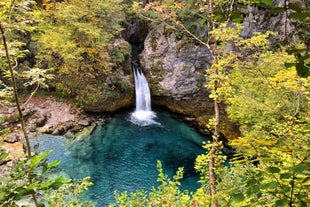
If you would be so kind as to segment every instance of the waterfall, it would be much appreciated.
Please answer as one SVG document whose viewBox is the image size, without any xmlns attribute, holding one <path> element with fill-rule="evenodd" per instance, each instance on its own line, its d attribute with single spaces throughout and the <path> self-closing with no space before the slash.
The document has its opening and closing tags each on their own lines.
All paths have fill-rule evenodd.
<svg viewBox="0 0 310 207">
<path fill-rule="evenodd" d="M 133 65 L 133 69 L 135 84 L 136 102 L 136 111 L 151 111 L 151 95 L 147 80 L 146 78 L 139 67 L 137 65 Z"/>
<path fill-rule="evenodd" d="M 137 64 L 133 64 L 133 69 L 135 85 L 136 103 L 136 107 L 135 111 L 131 114 L 131 122 L 137 125 L 144 126 L 146 126 L 154 124 L 160 124 L 153 119 L 156 118 L 156 114 L 151 110 L 151 95 L 147 80 L 142 71 Z"/>
</svg>

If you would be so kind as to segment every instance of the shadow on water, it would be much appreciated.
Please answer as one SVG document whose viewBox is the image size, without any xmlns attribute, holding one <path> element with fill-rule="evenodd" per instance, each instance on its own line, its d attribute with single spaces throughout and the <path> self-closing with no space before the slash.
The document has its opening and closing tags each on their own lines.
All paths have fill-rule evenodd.
<svg viewBox="0 0 310 207">
<path fill-rule="evenodd" d="M 153 186 L 158 186 L 157 180 L 158 172 L 156 168 L 156 164 L 157 160 L 161 160 L 165 173 L 172 177 L 179 166 L 184 166 L 184 177 L 181 188 L 193 191 L 199 187 L 198 176 L 194 169 L 194 163 L 196 156 L 205 152 L 201 146 L 204 138 L 193 129 L 181 121 L 172 117 L 169 113 L 162 111 L 156 111 L 157 116 L 156 121 L 161 125 L 139 126 L 131 123 L 129 112 L 114 115 L 105 125 L 97 126 L 91 137 L 87 137 L 69 142 L 64 137 L 50 137 L 52 136 L 38 137 L 31 140 L 33 145 L 40 143 L 36 151 L 52 149 L 54 151 L 50 156 L 50 160 L 57 159 L 62 160 L 61 169 L 68 176 L 75 179 L 79 179 L 90 175 L 94 184 L 86 193 L 86 198 L 91 199 L 97 202 L 99 206 L 105 206 L 114 201 L 113 193 L 115 190 L 132 192 L 138 189 L 144 189 L 148 190 Z M 49 144 L 54 141 L 56 144 Z"/>
</svg>

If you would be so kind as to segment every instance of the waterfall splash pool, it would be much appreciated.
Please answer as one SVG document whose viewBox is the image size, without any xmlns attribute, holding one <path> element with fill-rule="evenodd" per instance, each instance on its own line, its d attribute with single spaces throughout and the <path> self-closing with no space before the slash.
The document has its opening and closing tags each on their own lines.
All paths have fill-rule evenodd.
<svg viewBox="0 0 310 207">
<path fill-rule="evenodd" d="M 198 176 L 194 169 L 194 163 L 196 156 L 205 152 L 201 146 L 204 139 L 191 128 L 181 121 L 175 118 L 169 113 L 162 111 L 156 111 L 157 117 L 155 121 L 160 124 L 155 124 L 147 126 L 140 126 L 131 122 L 131 113 L 125 113 L 117 114 L 104 125 L 97 126 L 92 135 L 78 140 L 69 141 L 62 137 L 58 137 L 47 135 L 31 139 L 32 146 L 36 146 L 34 151 L 53 150 L 49 158 L 51 160 L 57 159 L 62 161 L 59 169 L 66 175 L 74 179 L 79 179 L 87 176 L 91 176 L 91 181 L 95 184 L 86 193 L 85 198 L 97 202 L 97 206 L 105 206 L 114 201 L 114 190 L 132 192 L 138 189 L 150 190 L 152 186 L 158 186 L 157 180 L 158 172 L 156 168 L 156 163 L 158 159 L 162 162 L 164 173 L 172 177 L 179 166 L 184 166 L 184 177 L 182 181 L 181 189 L 194 190 L 199 187 Z"/>
</svg>

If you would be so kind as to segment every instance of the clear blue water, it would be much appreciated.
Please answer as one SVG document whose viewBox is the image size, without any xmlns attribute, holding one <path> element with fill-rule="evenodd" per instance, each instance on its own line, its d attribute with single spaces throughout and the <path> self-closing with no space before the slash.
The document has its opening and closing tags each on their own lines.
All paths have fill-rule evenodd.
<svg viewBox="0 0 310 207">
<path fill-rule="evenodd" d="M 105 206 L 114 201 L 114 190 L 131 192 L 137 189 L 148 189 L 159 184 L 156 180 L 158 175 L 156 164 L 157 160 L 161 160 L 165 173 L 171 177 L 179 167 L 184 166 L 185 170 L 181 189 L 194 190 L 199 186 L 198 181 L 198 176 L 193 167 L 196 156 L 205 152 L 201 145 L 205 139 L 183 122 L 174 118 L 168 112 L 158 111 L 156 121 L 161 124 L 141 127 L 130 123 L 130 113 L 117 114 L 105 124 L 97 127 L 90 137 L 86 137 L 82 139 L 69 142 L 64 137 L 54 136 L 45 136 L 32 139 L 32 145 L 39 143 L 35 151 L 39 151 L 51 149 L 53 152 L 50 156 L 49 160 L 58 159 L 62 161 L 60 168 L 70 177 L 76 179 L 91 176 L 94 186 L 90 187 L 86 194 L 86 198 L 97 202 L 97 206 Z"/>
</svg>

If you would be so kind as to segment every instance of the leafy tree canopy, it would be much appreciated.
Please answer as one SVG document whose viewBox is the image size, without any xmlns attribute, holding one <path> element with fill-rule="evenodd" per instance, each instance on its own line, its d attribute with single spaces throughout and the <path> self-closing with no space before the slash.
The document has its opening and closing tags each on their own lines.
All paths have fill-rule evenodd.
<svg viewBox="0 0 310 207">
<path fill-rule="evenodd" d="M 38 44 L 38 65 L 49 68 L 54 68 L 59 76 L 56 87 L 66 95 L 71 95 L 73 88 L 77 88 L 76 83 L 86 80 L 90 81 L 100 77 L 104 77 L 109 74 L 117 62 L 113 58 L 112 54 L 114 38 L 119 35 L 122 30 L 120 23 L 125 19 L 122 9 L 122 0 L 112 1 L 90 0 L 84 1 L 71 0 L 62 2 L 47 1 L 44 5 L 46 9 L 42 13 L 42 21 L 38 30 L 39 31 L 35 38 Z"/>
</svg>

